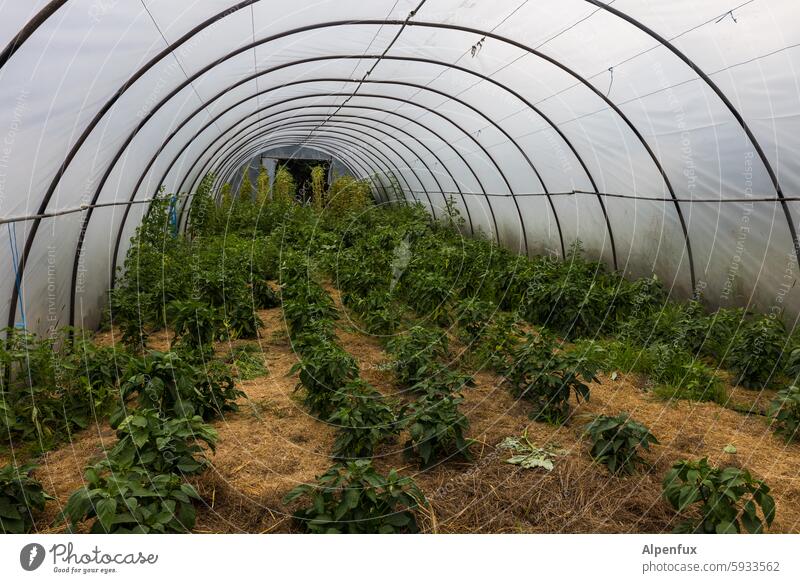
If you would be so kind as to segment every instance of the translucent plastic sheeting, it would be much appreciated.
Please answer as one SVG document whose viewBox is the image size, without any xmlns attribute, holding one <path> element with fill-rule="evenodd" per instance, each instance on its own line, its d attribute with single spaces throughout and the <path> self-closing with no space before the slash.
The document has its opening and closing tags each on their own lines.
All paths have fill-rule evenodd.
<svg viewBox="0 0 800 583">
<path fill-rule="evenodd" d="M 467 220 L 466 231 L 483 233 L 516 251 L 561 256 L 579 238 L 588 255 L 633 277 L 656 273 L 681 297 L 699 290 L 712 305 L 746 305 L 762 310 L 784 310 L 790 320 L 800 314 L 800 298 L 796 291 L 800 129 L 800 26 L 792 0 L 605 0 L 499 0 L 495 2 L 452 0 L 296 1 L 285 7 L 263 0 L 38 1 L 0 3 L 0 215 L 3 219 L 97 204 L 144 201 L 159 191 L 191 193 L 207 171 L 217 172 L 219 185 L 265 148 L 306 145 L 333 156 L 370 182 L 379 202 L 396 181 L 409 201 L 418 200 L 437 215 L 451 196 Z M 39 329 L 56 324 L 96 325 L 115 264 L 119 266 L 146 205 L 112 207 L 0 226 L 0 317 Z"/>
</svg>

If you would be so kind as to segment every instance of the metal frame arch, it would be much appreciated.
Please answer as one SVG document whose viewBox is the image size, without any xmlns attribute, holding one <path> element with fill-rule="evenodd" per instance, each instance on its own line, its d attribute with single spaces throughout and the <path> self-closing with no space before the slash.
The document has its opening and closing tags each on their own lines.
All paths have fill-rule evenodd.
<svg viewBox="0 0 800 583">
<path fill-rule="evenodd" d="M 433 150 L 417 137 L 406 131 L 384 121 L 362 115 L 351 114 L 337 115 L 337 123 L 350 124 L 360 126 L 377 131 L 393 140 L 400 141 L 396 136 L 372 126 L 351 120 L 360 120 L 379 124 L 400 132 L 418 144 L 434 158 L 438 164 L 442 166 L 445 172 L 458 190 L 463 199 L 463 192 L 460 185 L 450 170 Z M 235 130 L 234 134 L 228 139 L 229 143 L 235 139 L 243 132 L 266 121 L 268 126 L 274 123 L 291 121 L 307 117 L 324 117 L 323 113 L 311 113 L 309 110 L 322 107 L 328 109 L 335 106 L 321 104 L 294 107 L 275 112 L 269 116 L 255 120 L 250 123 Z M 233 126 L 225 130 L 224 135 L 233 130 L 242 122 L 255 115 L 262 113 L 267 108 L 262 108 L 235 122 Z M 422 161 L 425 168 L 434 178 L 442 193 L 446 192 L 437 179 L 437 173 L 433 172 L 426 163 Z M 278 115 L 289 113 L 297 110 L 310 112 L 305 114 L 294 114 L 289 117 L 283 117 L 275 119 Z M 181 181 L 178 191 L 182 191 L 184 181 Z M 213 143 L 203 153 L 201 157 L 206 155 Z M 348 106 L 348 108 L 361 109 L 361 106 Z M 159 183 L 164 183 L 166 176 L 166 172 Z M 465 208 L 469 215 L 469 207 Z M 262 129 L 267 126 L 263 126 L 256 129 Z M 208 160 L 203 166 L 208 166 Z M 193 170 L 193 165 L 187 174 Z M 196 185 L 196 178 L 192 185 Z M 415 151 L 414 156 L 419 157 Z"/>
<path fill-rule="evenodd" d="M 531 169 L 544 190 L 556 221 L 562 253 L 562 258 L 566 256 L 566 252 L 559 218 L 553 202 L 549 195 L 549 191 L 540 174 L 528 155 L 504 129 L 496 122 L 477 108 L 463 100 L 436 89 L 415 83 L 396 81 L 366 79 L 357 83 L 364 84 L 381 84 L 406 86 L 438 94 L 470 110 L 482 118 L 498 131 L 514 146 Z M 486 157 L 490 159 L 511 194 L 514 194 L 514 190 L 505 174 L 494 158 L 482 144 L 472 135 L 459 127 L 479 147 Z M 282 84 L 275 88 L 314 82 L 358 82 L 354 80 L 339 78 L 316 78 Z M 529 251 L 525 223 L 516 198 L 513 199 L 521 228 L 526 255 Z M 408 100 L 403 100 L 407 103 L 424 108 L 429 112 L 444 117 L 451 123 L 457 125 L 453 121 L 439 112 Z M 490 209 L 495 227 L 496 237 L 499 243 L 499 231 L 490 200 L 486 196 L 486 202 Z M 339 56 L 327 56 L 305 59 L 301 62 L 312 62 L 322 60 L 343 58 Z M 242 79 L 218 94 L 215 99 L 246 80 Z M 285 68 L 291 64 L 283 64 L 275 68 L 256 74 L 253 78 L 280 68 Z M 379 98 L 384 96 L 368 94 L 361 94 L 357 96 Z M 267 90 L 258 94 L 268 92 Z"/>
<path fill-rule="evenodd" d="M 388 125 L 392 130 L 396 129 L 421 145 L 442 167 L 463 199 L 463 192 L 459 183 L 447 166 L 425 143 L 415 136 L 401 129 L 380 120 L 361 115 L 351 114 L 337 114 L 337 124 L 351 124 L 360 126 L 379 131 L 378 129 L 366 124 L 352 121 L 353 119 L 366 121 L 383 125 Z M 297 120 L 298 118 L 315 117 L 313 118 L 325 117 L 325 114 L 319 113 L 312 113 L 293 115 L 290 117 L 278 119 L 273 119 L 278 115 L 298 110 L 305 111 L 321 107 L 328 109 L 335 106 L 320 104 L 295 107 L 276 112 L 268 117 L 259 119 L 245 126 L 239 128 L 239 132 L 246 130 L 264 121 L 271 120 L 267 125 L 286 121 Z M 162 176 L 160 184 L 164 182 L 167 174 L 171 170 L 172 164 Z M 251 113 L 248 117 L 264 112 L 264 107 L 256 111 Z M 184 180 L 193 171 L 195 164 L 193 164 Z M 178 189 L 179 192 L 183 191 L 183 180 Z M 391 138 L 396 140 L 396 137 L 381 131 L 384 135 L 390 135 Z M 355 109 L 362 109 L 364 106 L 351 106 Z M 471 218 L 470 218 L 470 228 L 474 235 Z M 237 125 L 248 118 L 244 118 L 236 122 Z M 435 176 L 437 174 L 430 171 L 426 164 L 426 169 Z M 469 217 L 469 207 L 464 204 Z M 226 133 L 236 126 L 233 126 L 223 133 Z M 203 166 L 207 166 L 210 161 L 209 159 Z M 258 129 L 263 129 L 267 126 L 262 126 Z M 196 178 L 192 185 L 196 185 Z M 208 153 L 208 148 L 203 154 Z M 201 172 L 200 177 L 205 173 Z"/>
<path fill-rule="evenodd" d="M 405 23 L 410 26 L 417 26 L 422 24 L 413 21 L 409 21 Z M 368 23 L 368 21 L 349 21 L 350 24 L 361 24 Z M 428 25 L 433 26 L 443 26 L 439 24 L 435 24 L 427 23 Z M 13 307 L 17 302 L 12 302 Z M 691 261 L 691 253 L 689 253 L 690 257 L 690 263 Z M 225 12 L 230 12 L 230 8 Z M 397 25 L 401 21 L 396 21 Z M 486 36 L 492 36 L 491 34 Z M 25 247 L 28 247 L 27 243 Z M 465 26 L 461 28 L 466 28 Z M 480 33 L 480 31 L 477 32 Z M 24 263 L 23 266 L 24 268 Z"/>
<path fill-rule="evenodd" d="M 667 39 L 649 27 L 645 25 L 628 14 L 598 0 L 583 0 L 623 20 L 649 36 L 666 48 L 697 74 L 700 79 L 713 91 L 726 107 L 742 129 L 753 146 L 766 170 L 780 201 L 787 223 L 793 243 L 795 256 L 800 267 L 800 244 L 791 212 L 774 169 L 762 147 L 742 115 L 719 87 L 696 63 Z"/>
<path fill-rule="evenodd" d="M 382 144 L 402 162 L 414 177 L 415 181 L 421 186 L 428 199 L 428 203 L 433 207 L 427 188 L 413 167 L 409 164 L 407 159 L 394 148 L 387 144 Z M 220 157 L 219 152 L 223 149 L 229 149 L 228 154 L 232 154 L 235 158 L 245 145 L 239 145 L 239 141 L 251 138 L 241 136 L 240 137 L 230 140 L 221 145 L 213 159 L 218 161 Z M 433 172 L 429 168 L 409 147 L 398 140 L 398 144 L 400 144 L 421 162 L 426 171 L 434 177 L 434 181 L 438 183 Z M 389 168 L 393 167 L 398 170 L 400 169 L 389 160 L 390 159 L 373 144 L 370 144 L 370 150 L 376 154 L 380 151 L 382 159 L 386 158 L 387 165 Z M 374 139 L 377 137 L 359 129 L 350 128 L 350 130 L 364 136 Z M 342 134 L 345 128 L 337 127 L 330 133 L 335 134 L 352 136 L 348 134 Z M 404 180 L 410 191 L 411 189 L 410 185 Z M 365 149 L 368 144 L 362 144 Z M 270 128 L 265 131 L 272 131 Z"/>
<path fill-rule="evenodd" d="M 344 166 L 352 175 L 361 179 L 368 179 L 372 182 L 374 186 L 382 191 L 384 196 L 387 196 L 385 184 L 379 180 L 377 186 L 375 178 L 385 174 L 385 172 L 379 172 L 374 168 L 361 159 L 352 151 L 345 150 L 345 152 L 354 158 L 359 159 L 360 162 L 341 157 L 337 152 L 342 150 L 330 149 L 334 147 L 322 146 L 315 146 L 313 149 L 330 156 L 335 159 Z M 187 196 L 183 203 L 179 216 L 179 229 L 185 233 L 188 226 L 189 214 L 184 211 L 191 206 L 190 199 L 192 197 Z M 281 147 L 298 147 L 293 143 L 283 143 L 277 146 L 268 145 L 268 148 Z M 252 155 L 253 157 L 262 151 L 260 147 Z M 354 167 L 357 166 L 358 170 Z"/>
<path fill-rule="evenodd" d="M 506 85 L 478 72 L 457 65 L 420 57 L 381 55 L 324 55 L 281 64 L 266 70 L 245 77 L 211 99 L 207 103 L 212 103 L 226 92 L 249 81 L 269 73 L 294 65 L 325 60 L 363 59 L 392 60 L 418 62 L 422 62 L 455 70 L 478 77 L 495 85 L 508 92 L 521 101 L 547 123 L 567 145 L 586 174 L 594 190 L 598 192 L 595 180 L 584 161 L 573 145 L 558 126 L 545 114 L 517 92 Z M 615 240 L 603 199 L 598 194 L 597 198 L 604 216 L 612 250 L 612 256 L 615 269 L 618 268 Z M 229 111 L 245 101 L 267 92 L 263 91 L 249 96 L 226 108 L 225 112 Z M 456 98 L 447 96 L 452 101 L 469 106 L 464 102 Z M 527 157 L 512 138 L 507 140 L 513 144 Z M 558 224 L 557 214 L 552 203 L 551 208 Z M 538 179 L 542 182 L 538 172 L 534 169 Z M 522 235 L 526 238 L 524 227 Z M 564 246 L 562 241 L 562 256 Z M 196 112 L 189 116 L 195 116 Z M 425 89 L 432 90 L 426 86 Z"/>
<path fill-rule="evenodd" d="M 68 1 L 66 0 L 53 0 L 46 5 L 23 26 L 8 44 L 0 54 L 0 70 L 10 60 L 17 51 L 38 29 L 45 22 L 60 8 Z"/>
<path fill-rule="evenodd" d="M 342 118 L 349 117 L 360 120 L 375 122 L 376 120 L 362 116 L 350 115 L 345 116 L 337 116 L 337 123 L 332 127 L 338 127 L 341 129 L 348 129 L 347 126 L 352 125 L 365 128 L 379 133 L 386 136 L 390 139 L 397 141 L 408 149 L 410 148 L 396 137 L 385 131 L 367 124 Z M 315 118 L 326 117 L 322 114 L 304 114 L 300 115 L 295 115 L 289 118 L 274 119 L 266 125 L 279 124 L 283 124 L 276 127 L 268 128 L 274 131 L 279 131 L 286 127 L 293 127 L 307 123 L 297 118 L 306 118 L 311 117 Z M 438 179 L 437 173 L 432 171 L 428 165 L 420 159 L 427 172 L 433 177 L 434 181 L 440 189 L 443 194 L 445 190 L 441 188 L 441 184 Z M 411 138 L 419 143 L 437 160 L 440 165 L 442 164 L 441 160 L 423 143 L 415 137 L 403 132 Z M 450 177 L 460 192 L 460 187 L 451 174 L 447 172 Z M 266 126 L 255 128 L 258 130 L 267 129 Z M 232 137 L 228 144 L 233 143 L 235 137 Z M 245 127 L 252 127 L 256 123 Z M 241 128 L 242 131 L 247 128 Z M 376 136 L 370 136 L 374 139 Z M 244 136 L 240 136 L 237 140 Z"/>
<path fill-rule="evenodd" d="M 198 71 L 176 88 L 168 95 L 143 118 L 140 123 L 121 147 L 114 159 L 109 165 L 108 174 L 110 174 L 111 167 L 115 166 L 122 152 L 129 145 L 133 138 L 138 132 L 161 107 L 190 83 L 197 78 L 217 65 L 246 50 L 289 35 L 331 26 L 339 26 L 361 24 L 416 25 L 438 27 L 448 29 L 453 29 L 469 31 L 475 30 L 464 27 L 459 27 L 455 25 L 449 25 L 434 23 L 419 23 L 408 20 L 404 21 L 392 20 L 355 20 L 353 21 L 342 21 L 310 25 L 282 32 L 278 34 L 248 44 L 216 60 Z M 514 197 L 514 204 L 517 209 L 527 252 L 527 235 L 522 216 L 517 200 Z M 514 140 L 508 136 L 509 141 L 517 147 L 531 166 L 545 189 L 547 190 L 538 172 L 532 164 L 527 156 Z M 557 223 L 562 249 L 562 258 L 565 254 L 563 238 L 558 217 L 552 202 L 548 197 Z M 26 246 L 20 261 L 20 271 L 24 273 L 24 267 L 30 248 L 29 241 L 26 241 Z M 565 70 L 573 74 L 573 72 L 553 59 L 547 57 L 546 60 L 558 65 Z M 486 118 L 493 125 L 502 132 L 507 135 L 497 124 Z M 508 184 L 509 190 L 513 195 L 513 190 L 508 182 L 503 175 L 504 181 Z M 526 48 L 528 51 L 541 56 L 542 55 L 532 49 Z M 504 38 L 490 33 L 485 36 L 492 36 L 500 39 Z M 586 81 L 581 78 L 581 80 L 584 84 L 593 89 Z M 12 309 L 15 311 L 16 302 L 12 302 Z M 507 39 L 502 39 L 513 44 L 516 41 L 511 41 Z M 681 214 L 682 223 L 685 231 L 685 225 Z M 487 204 L 491 204 L 487 197 Z M 38 231 L 38 222 L 35 225 Z M 614 110 L 621 114 L 617 108 Z M 16 295 L 16 287 L 13 294 Z M 692 262 L 690 253 L 690 263 Z M 9 319 L 13 320 L 13 316 Z"/>
<path fill-rule="evenodd" d="M 368 97 L 374 99 L 387 99 L 402 102 L 420 108 L 445 120 L 470 139 L 484 154 L 508 188 L 509 192 L 513 195 L 513 189 L 500 166 L 495 159 L 473 135 L 448 117 L 434 109 L 409 100 L 390 95 L 368 94 L 359 94 L 360 97 Z M 295 85 L 318 82 L 356 82 L 350 79 L 338 78 L 315 78 L 285 84 L 280 86 Z M 379 83 L 424 88 L 420 85 L 402 82 L 369 80 L 364 83 Z M 486 115 L 475 108 L 475 112 L 503 134 L 505 131 Z M 490 209 L 495 227 L 495 232 L 499 237 L 499 231 L 491 204 L 487 196 L 487 204 Z M 351 94 L 329 93 L 315 94 L 317 96 L 347 96 Z M 532 165 L 527 157 L 517 144 L 510 140 L 520 151 L 525 159 Z M 308 98 L 315 95 L 304 95 L 297 98 Z M 435 93 L 447 95 L 441 92 L 427 88 Z M 464 104 L 468 109 L 472 109 L 468 104 Z M 365 108 L 365 106 L 353 106 Z M 564 252 L 562 243 L 562 254 Z"/>
<path fill-rule="evenodd" d="M 509 44 L 552 64 L 571 76 L 602 100 L 622 119 L 645 149 L 657 168 L 669 192 L 678 216 L 684 236 L 684 241 L 687 252 L 692 289 L 696 289 L 696 280 L 693 256 L 685 218 L 670 180 L 659 159 L 652 148 L 638 129 L 614 102 L 582 76 L 556 59 L 522 43 L 495 33 L 461 25 L 415 21 L 410 20 L 406 26 L 419 26 L 425 28 L 442 28 L 471 33 Z"/>
<path fill-rule="evenodd" d="M 328 136 L 322 142 L 330 149 L 329 154 L 333 157 L 337 157 L 340 151 L 361 161 L 361 174 L 353 173 L 360 179 L 369 179 L 377 189 L 373 176 L 385 175 L 387 171 L 391 172 L 391 167 L 379 157 L 355 141 L 350 140 L 344 137 Z M 228 182 L 233 174 L 245 163 L 265 147 L 261 143 L 250 142 L 245 148 L 227 154 L 219 168 L 226 167 L 224 171 L 220 172 L 220 177 L 224 177 L 223 182 Z M 276 136 L 276 140 L 287 140 L 297 147 L 302 147 L 299 143 L 294 141 L 295 135 L 286 135 L 282 136 Z M 374 167 L 364 158 L 371 160 Z M 380 187 L 384 187 L 383 182 Z"/>
<path fill-rule="evenodd" d="M 111 286 L 113 289 L 117 263 L 118 263 L 119 250 L 121 246 L 121 241 L 124 230 L 125 223 L 121 222 L 119 227 L 117 233 L 114 249 L 112 256 L 111 275 Z M 397 170 L 393 163 L 380 150 L 376 150 L 369 155 L 365 147 L 363 154 L 371 158 L 378 159 L 379 155 L 384 164 L 390 172 L 393 166 Z M 399 177 L 406 185 L 406 192 L 409 192 L 417 200 L 413 190 L 403 174 L 398 171 Z M 122 219 L 126 219 L 129 214 L 130 205 L 125 207 L 125 212 Z M 229 153 L 226 161 L 236 155 L 238 151 L 234 151 Z M 424 191 L 424 185 L 415 174 L 415 177 L 420 184 Z M 219 163 L 219 159 L 212 158 L 209 162 Z M 403 159 L 402 157 L 396 154 L 398 158 Z M 75 289 L 74 283 L 71 289 Z M 413 169 L 410 169 L 413 175 Z M 224 143 L 221 147 L 225 147 Z"/>
<path fill-rule="evenodd" d="M 218 65 L 232 57 L 256 46 L 297 33 L 324 28 L 357 24 L 396 25 L 402 25 L 419 24 L 407 19 L 403 21 L 397 20 L 367 20 L 352 20 L 313 24 L 286 31 L 249 43 L 230 53 L 213 61 L 193 74 L 166 96 L 142 119 L 122 146 L 115 157 L 109 164 L 107 174 L 109 174 L 124 151 L 138 132 L 166 102 L 170 100 L 193 81 Z M 38 229 L 39 221 L 36 221 L 26 241 L 25 247 L 20 258 L 18 271 L 24 276 L 24 270 L 33 240 Z M 12 294 L 12 301 L 10 305 L 9 320 L 12 324 L 15 317 L 18 294 L 18 288 L 14 287 Z M 455 25 L 424 23 L 430 26 L 445 28 L 450 28 Z M 213 18 L 198 27 L 198 32 L 214 21 Z M 49 198 L 41 202 L 44 207 L 49 203 Z M 225 13 L 231 13 L 230 9 L 218 16 L 223 18 Z M 475 30 L 462 27 L 467 32 Z M 171 48 L 168 52 L 173 52 L 175 48 Z M 519 207 L 515 198 L 514 203 Z"/>
<path fill-rule="evenodd" d="M 456 154 L 469 170 L 484 193 L 486 192 L 481 180 L 470 164 L 449 142 L 436 132 L 407 116 L 385 109 L 373 106 L 363 105 L 353 105 L 347 104 L 348 108 L 355 108 L 374 111 L 378 111 L 385 114 L 387 113 L 416 124 L 434 135 L 444 143 L 451 147 Z M 468 132 L 458 124 L 439 112 L 408 100 L 403 99 L 389 95 L 375 95 L 374 97 L 387 100 L 396 101 L 400 101 L 425 110 L 438 116 L 443 119 L 451 125 L 459 132 L 468 137 L 479 149 L 483 146 Z M 278 101 L 260 108 L 258 112 L 262 112 L 270 108 L 294 101 L 319 97 L 344 96 L 349 94 L 332 93 L 312 93 L 293 97 Z M 257 112 L 249 112 L 246 116 L 237 121 L 211 142 L 210 146 L 202 153 L 198 157 L 198 161 L 202 158 L 213 145 L 220 140 L 240 123 Z M 487 156 L 488 162 L 494 165 L 496 170 L 501 173 L 496 163 L 491 156 Z M 186 179 L 192 170 L 191 169 L 180 183 L 178 190 L 182 191 Z M 304 109 L 319 106 L 321 104 L 311 104 L 298 109 Z M 283 112 L 277 112 L 271 116 L 262 118 L 262 121 L 268 119 L 274 115 L 278 115 Z M 495 231 L 497 231 L 496 222 L 492 211 L 492 215 L 495 226 Z M 295 84 L 312 82 L 312 79 L 307 81 L 293 83 Z M 341 104 L 336 104 L 328 107 L 337 107 Z M 395 126 L 384 121 L 388 125 L 394 128 Z M 206 129 L 203 127 L 197 135 Z M 492 210 L 490 203 L 488 206 L 491 212 Z M 194 181 L 196 185 L 197 176 Z M 282 111 L 291 111 L 288 109 Z"/>
<path fill-rule="evenodd" d="M 415 123 L 433 135 L 452 150 L 454 154 L 458 157 L 475 180 L 481 190 L 486 193 L 485 187 L 470 163 L 465 159 L 461 153 L 437 132 L 405 115 L 378 107 L 365 105 L 356 105 L 346 104 L 347 108 L 374 111 L 390 114 L 410 122 Z M 292 97 L 275 102 L 263 107 L 238 121 L 214 140 L 204 152 L 200 155 L 181 181 L 177 190 L 183 193 L 185 182 L 192 173 L 195 166 L 210 148 L 217 141 L 226 133 L 243 121 L 257 113 L 262 113 L 268 109 L 288 103 L 305 99 L 331 96 L 325 92 Z M 289 108 L 276 112 L 266 118 L 262 118 L 262 121 L 283 113 L 299 110 L 308 110 L 318 107 L 330 108 L 339 106 L 340 104 L 330 105 L 314 103 L 304 106 Z M 160 183 L 164 182 L 169 171 L 177 160 L 189 146 L 191 142 L 210 126 L 210 124 L 200 130 L 187 143 L 173 160 L 168 169 L 162 177 Z M 367 118 L 387 124 L 393 128 L 397 127 L 384 120 L 375 120 L 375 118 Z M 450 174 L 448 166 L 442 162 L 443 167 Z M 197 181 L 197 176 L 192 183 L 192 190 Z M 458 181 L 453 177 L 454 183 L 458 185 Z M 465 202 L 465 208 L 469 209 Z"/>
</svg>

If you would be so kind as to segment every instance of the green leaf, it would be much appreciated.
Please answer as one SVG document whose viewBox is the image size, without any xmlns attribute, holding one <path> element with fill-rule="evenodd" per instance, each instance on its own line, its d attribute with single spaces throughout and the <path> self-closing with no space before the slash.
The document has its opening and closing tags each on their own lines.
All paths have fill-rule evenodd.
<svg viewBox="0 0 800 583">
<path fill-rule="evenodd" d="M 717 534 L 735 534 L 738 532 L 734 523 L 730 521 L 722 521 L 717 524 L 715 530 Z"/>
<path fill-rule="evenodd" d="M 114 498 L 106 498 L 99 501 L 96 505 L 96 511 L 98 520 L 105 531 L 109 531 L 113 523 L 116 512 L 117 504 L 117 500 Z"/>
</svg>

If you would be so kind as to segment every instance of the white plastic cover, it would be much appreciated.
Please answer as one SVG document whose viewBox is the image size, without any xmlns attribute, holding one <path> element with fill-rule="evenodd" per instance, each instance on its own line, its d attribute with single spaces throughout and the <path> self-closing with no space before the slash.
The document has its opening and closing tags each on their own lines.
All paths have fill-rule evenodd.
<svg viewBox="0 0 800 583">
<path fill-rule="evenodd" d="M 579 238 L 589 255 L 636 277 L 656 273 L 681 297 L 699 290 L 710 303 L 800 314 L 800 292 L 796 289 L 800 130 L 800 23 L 793 0 L 494 0 L 316 0 L 280 4 L 261 0 L 40 0 L 0 0 L 0 215 L 2 219 L 150 198 L 163 185 L 167 192 L 191 192 L 205 172 L 216 171 L 220 183 L 258 153 L 274 147 L 307 146 L 335 156 L 356 174 L 370 178 L 381 201 L 396 179 L 408 200 L 419 200 L 439 213 L 452 194 L 472 231 L 481 231 L 520 252 L 561 254 Z M 112 273 L 147 205 L 123 205 L 0 225 L 0 319 L 40 330 L 54 324 L 96 325 Z"/>
</svg>

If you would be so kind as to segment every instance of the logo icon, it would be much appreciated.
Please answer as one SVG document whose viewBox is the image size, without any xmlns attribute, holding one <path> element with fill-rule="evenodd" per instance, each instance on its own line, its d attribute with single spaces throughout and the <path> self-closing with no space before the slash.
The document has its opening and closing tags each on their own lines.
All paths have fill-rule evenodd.
<svg viewBox="0 0 800 583">
<path fill-rule="evenodd" d="M 394 255 L 393 260 L 391 265 L 393 273 L 392 279 L 390 285 L 390 291 L 392 291 L 399 282 L 410 262 L 412 253 L 411 251 L 410 238 L 407 233 L 405 237 L 396 247 L 393 254 Z"/>
<path fill-rule="evenodd" d="M 45 550 L 43 546 L 37 543 L 30 543 L 23 547 L 20 553 L 20 563 L 23 569 L 27 571 L 33 571 L 39 568 L 42 564 L 45 558 Z"/>
</svg>

